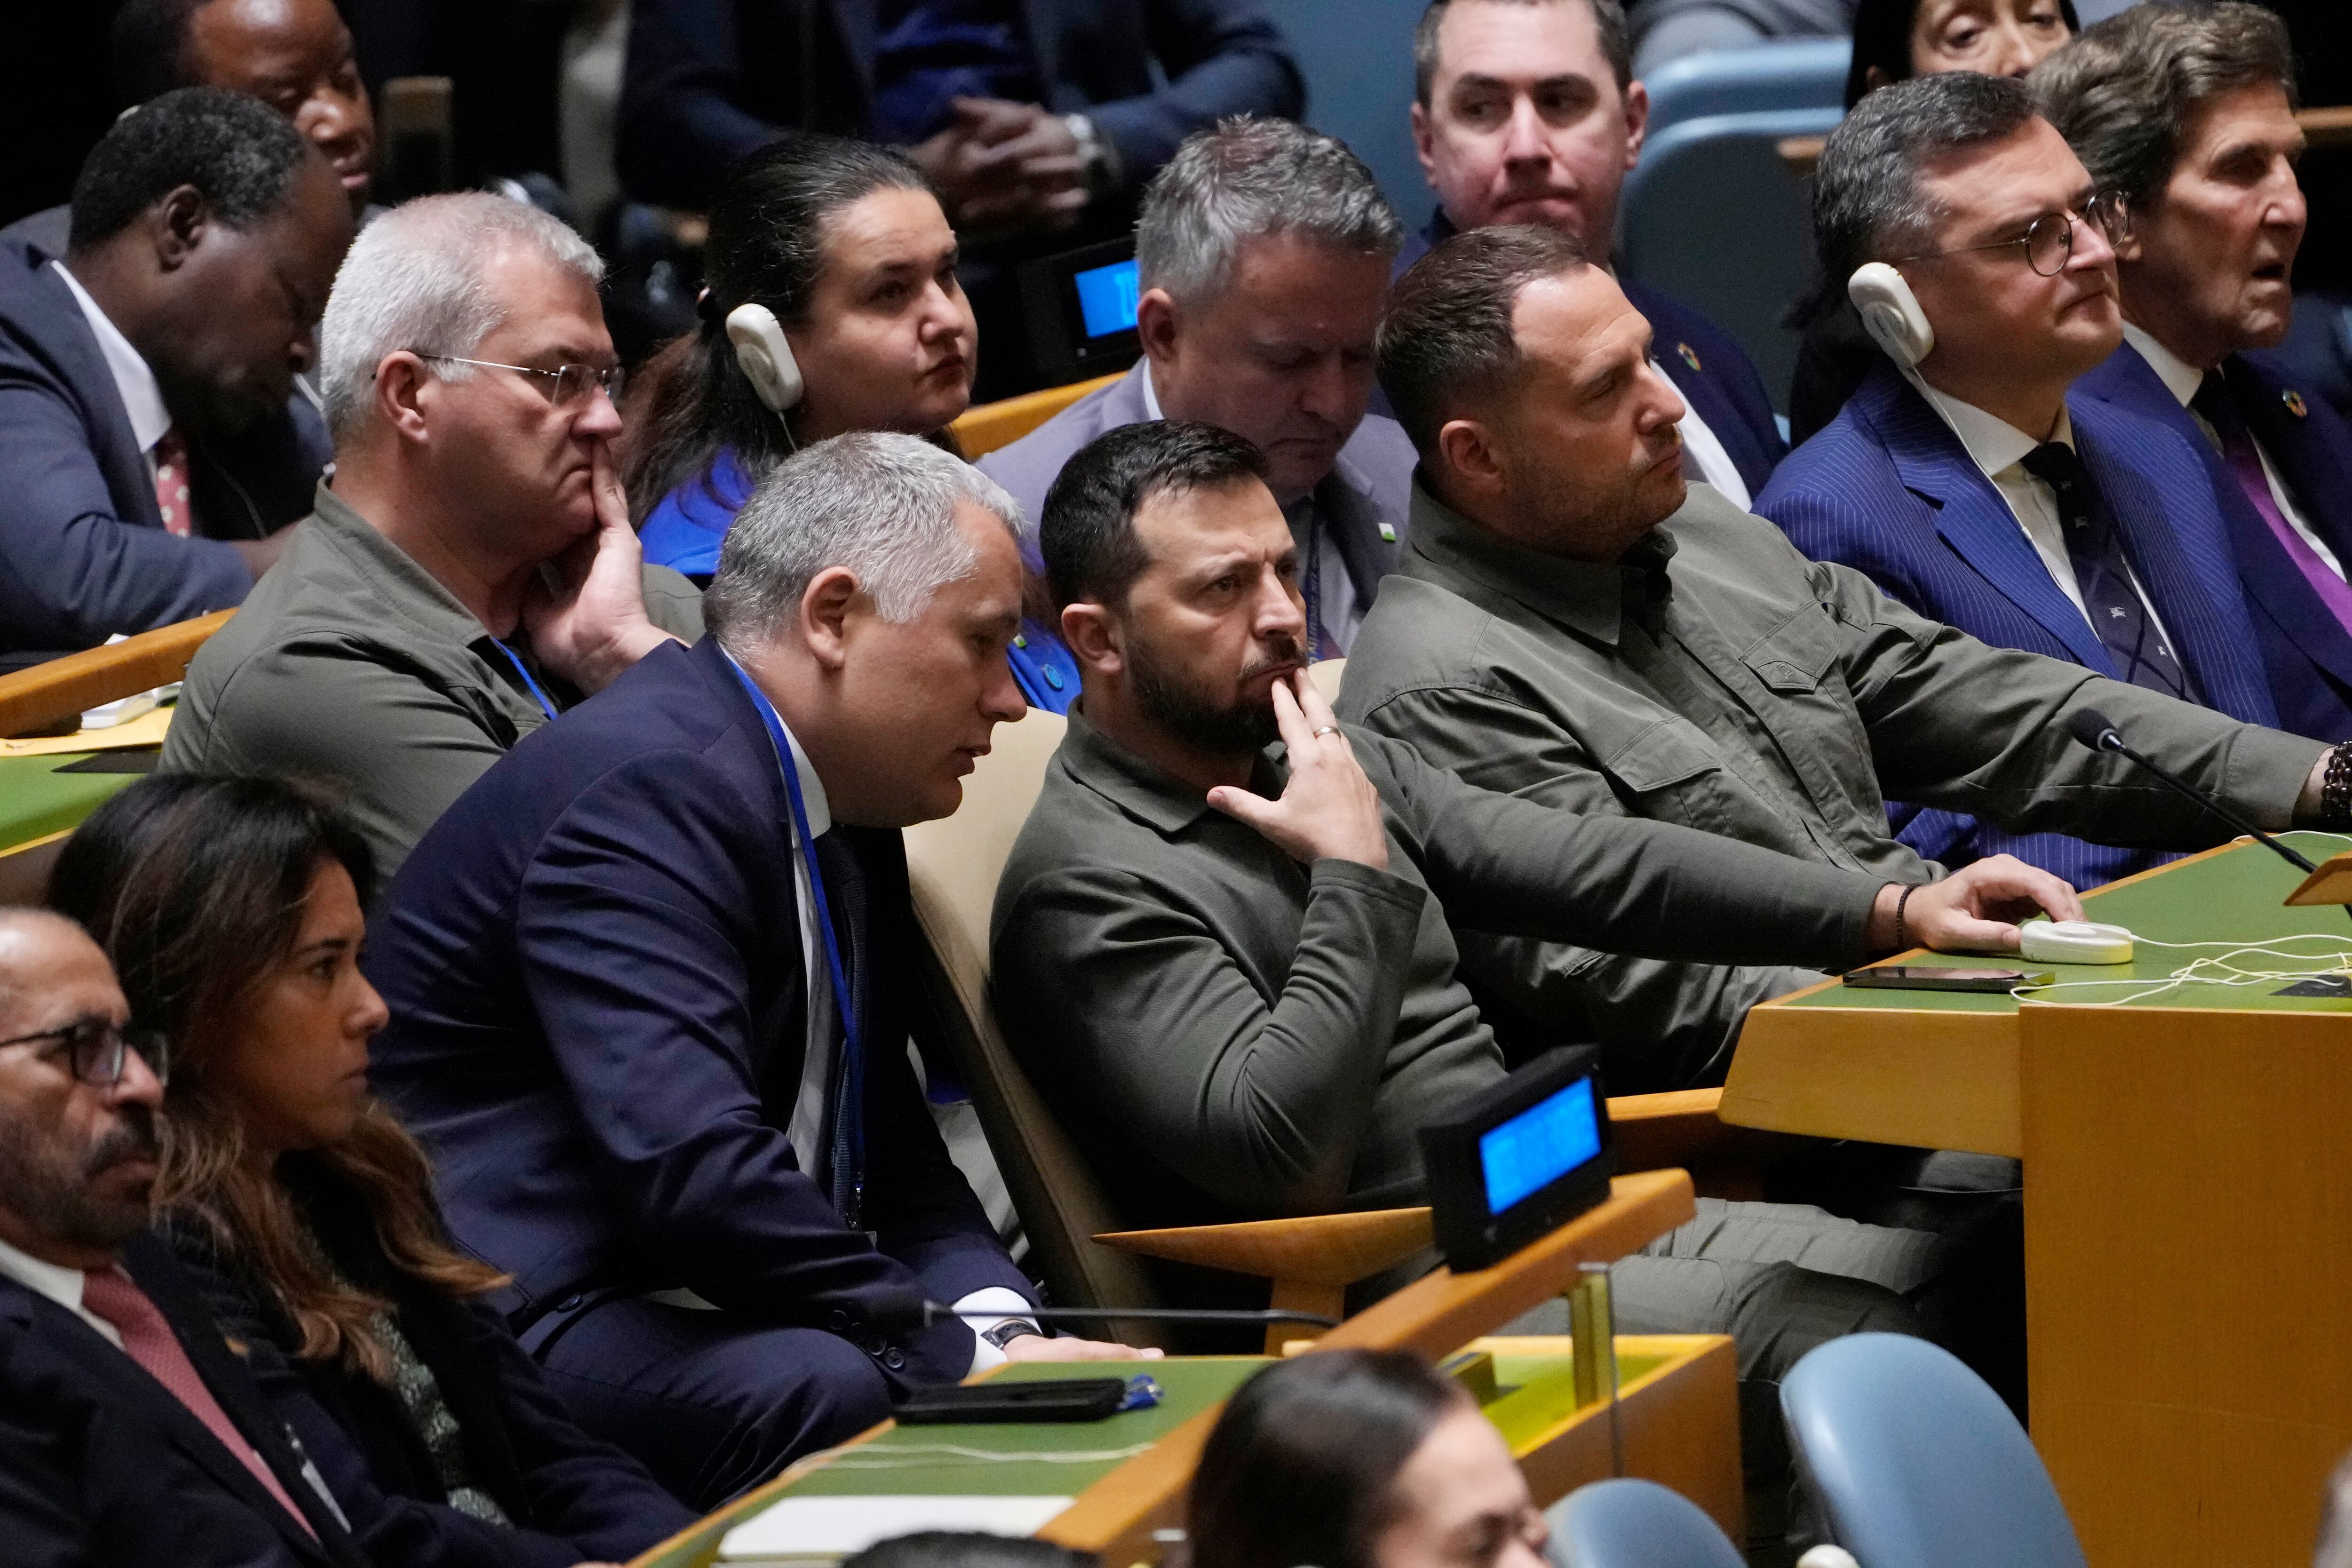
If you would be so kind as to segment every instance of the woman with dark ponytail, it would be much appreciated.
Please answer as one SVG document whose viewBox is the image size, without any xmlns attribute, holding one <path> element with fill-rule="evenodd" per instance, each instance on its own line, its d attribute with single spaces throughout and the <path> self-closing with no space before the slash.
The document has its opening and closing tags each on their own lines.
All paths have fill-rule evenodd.
<svg viewBox="0 0 2352 1568">
<path fill-rule="evenodd" d="M 568 1568 L 585 1560 L 625 1560 L 693 1521 L 635 1461 L 580 1433 L 484 1296 L 507 1281 L 446 1238 L 425 1156 L 389 1109 L 366 1093 L 367 1039 L 386 1022 L 384 1005 L 357 967 L 374 871 L 366 841 L 338 811 L 307 791 L 276 780 L 158 773 L 121 792 L 76 830 L 52 872 L 51 906 L 82 924 L 109 954 L 136 1016 L 171 1037 L 174 1072 L 165 1097 L 157 1206 L 167 1239 L 205 1286 L 209 1304 L 372 1559 L 419 1568 Z"/>
</svg>

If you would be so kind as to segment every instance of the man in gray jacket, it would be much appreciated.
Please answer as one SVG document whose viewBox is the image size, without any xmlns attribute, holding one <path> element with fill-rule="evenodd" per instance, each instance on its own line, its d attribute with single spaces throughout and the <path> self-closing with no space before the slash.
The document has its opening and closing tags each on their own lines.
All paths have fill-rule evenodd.
<svg viewBox="0 0 2352 1568">
<path fill-rule="evenodd" d="M 1085 692 L 1001 881 L 992 931 L 996 999 L 1017 1049 L 1132 1224 L 1166 1226 L 1421 1202 L 1417 1127 L 1505 1074 L 1500 1051 L 1455 972 L 1455 925 L 1686 958 L 1843 966 L 1918 942 L 1953 950 L 2013 949 L 2016 919 L 2039 906 L 2064 919 L 2079 908 L 2062 882 L 2002 857 L 1906 893 L 1886 877 L 1805 861 L 1664 825 L 1574 816 L 1461 783 L 1398 743 L 1337 724 L 1306 677 L 1297 551 L 1250 446 L 1206 425 L 1153 424 L 1111 432 L 1075 457 L 1046 502 L 1042 545 Z M 1732 1331 L 1765 1432 L 1773 1378 L 1814 1342 L 1863 1327 L 1918 1331 L 1904 1296 L 1931 1282 L 1945 1262 L 1937 1237 L 1844 1222 L 1811 1208 L 1701 1201 L 1701 1216 L 1619 1268 L 1620 1321 L 1653 1331 Z"/>
<path fill-rule="evenodd" d="M 1397 556 L 1414 454 L 1394 420 L 1365 413 L 1372 390 L 1372 346 L 1402 229 L 1365 165 L 1339 142 L 1282 120 L 1230 120 L 1188 139 L 1148 187 L 1137 231 L 1138 328 L 1145 356 L 1125 377 L 1073 405 L 1029 436 L 982 458 L 979 466 L 1036 515 L 1055 478 L 1074 453 L 1107 430 L 1151 419 L 1200 420 L 1244 437 L 1265 452 L 1269 484 L 1302 552 L 1303 591 L 1316 657 L 1342 655 Z"/>
<path fill-rule="evenodd" d="M 1675 426 L 1682 401 L 1648 359 L 1650 328 L 1611 279 L 1556 232 L 1517 228 L 1477 231 L 1449 241 L 1402 279 L 1381 342 L 1383 382 L 1421 452 L 1411 546 L 1350 657 L 1339 710 L 1473 784 L 1566 812 L 1683 824 L 1812 861 L 1911 883 L 1941 874 L 1887 831 L 1886 796 L 1970 812 L 2018 830 L 2055 829 L 2105 843 L 2190 849 L 2226 839 L 2231 829 L 2122 762 L 2075 744 L 2064 720 L 2086 707 L 2105 711 L 2138 747 L 2271 828 L 2315 823 L 2328 749 L 2034 655 L 1991 647 L 1904 608 L 1852 569 L 1806 561 L 1775 528 L 1682 479 Z M 1532 1039 L 1597 1038 L 1618 1093 L 1720 1084 L 1748 1008 L 1820 977 L 1818 966 L 1720 968 L 1481 933 L 1464 940 L 1464 971 L 1499 1030 L 1515 1016 Z"/>
</svg>

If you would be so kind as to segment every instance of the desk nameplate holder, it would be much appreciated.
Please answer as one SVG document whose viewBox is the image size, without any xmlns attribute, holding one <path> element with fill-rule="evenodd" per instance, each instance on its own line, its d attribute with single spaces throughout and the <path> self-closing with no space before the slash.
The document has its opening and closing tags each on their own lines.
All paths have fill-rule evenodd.
<svg viewBox="0 0 2352 1568">
<path fill-rule="evenodd" d="M 2352 905 L 2352 850 L 2334 856 L 2320 864 L 2284 901 L 2286 906 Z M 2352 974 L 2318 975 L 2284 988 L 2273 994 L 2352 998 Z"/>
</svg>

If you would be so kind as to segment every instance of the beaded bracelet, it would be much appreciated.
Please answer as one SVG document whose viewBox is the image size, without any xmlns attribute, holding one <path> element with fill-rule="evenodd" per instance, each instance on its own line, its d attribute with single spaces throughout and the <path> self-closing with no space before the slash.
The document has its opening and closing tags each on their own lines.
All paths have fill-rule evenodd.
<svg viewBox="0 0 2352 1568">
<path fill-rule="evenodd" d="M 1906 885 L 1900 893 L 1895 913 L 1894 932 L 1894 951 L 1898 953 L 1908 950 L 1913 944 L 1906 939 L 1906 910 L 1908 900 L 1917 889 L 1917 885 Z M 2352 782 L 2347 782 L 2347 787 L 2352 787 Z"/>
<path fill-rule="evenodd" d="M 2352 742 L 2334 747 L 2330 752 L 2323 779 L 2319 815 L 2320 826 L 2330 830 L 2342 830 L 2352 826 Z"/>
</svg>

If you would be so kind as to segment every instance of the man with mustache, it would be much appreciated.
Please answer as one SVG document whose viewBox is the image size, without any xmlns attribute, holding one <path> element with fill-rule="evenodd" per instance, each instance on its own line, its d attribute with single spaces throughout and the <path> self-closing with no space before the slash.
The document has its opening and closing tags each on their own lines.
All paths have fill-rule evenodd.
<svg viewBox="0 0 2352 1568">
<path fill-rule="evenodd" d="M 1438 205 L 1427 226 L 1399 253 L 1397 272 L 1453 234 L 1499 225 L 1540 224 L 1578 240 L 1597 265 L 1608 267 L 1622 183 L 1642 152 L 1650 109 L 1646 89 L 1634 77 L 1628 19 L 1622 0 L 1431 0 L 1414 36 L 1415 100 L 1410 112 L 1416 151 Z M 1735 338 L 1687 304 L 1629 279 L 1620 284 L 1656 331 L 1656 364 L 1684 396 L 1685 471 L 1746 508 L 1787 449 L 1760 376 Z"/>
<path fill-rule="evenodd" d="M 73 922 L 42 910 L 0 908 L 0 1534 L 12 1564 L 105 1563 L 128 1568 L 364 1568 L 365 1560 L 259 1395 L 168 1249 L 147 1233 L 164 1061 L 160 1041 L 135 1029 L 105 953 Z"/>
<path fill-rule="evenodd" d="M 1252 447 L 1210 426 L 1161 423 L 1111 431 L 1071 459 L 1046 502 L 1043 552 L 1086 689 L 1000 883 L 992 928 L 995 998 L 1016 1051 L 1134 1227 L 1213 1223 L 1423 1202 L 1417 1127 L 1505 1076 L 1498 1043 L 1456 970 L 1459 939 L 1479 931 L 1703 961 L 1840 966 L 1914 941 L 1957 949 L 2013 949 L 2016 920 L 2038 907 L 2066 916 L 2078 905 L 2055 879 L 2002 858 L 1906 893 L 1877 873 L 1804 860 L 1663 824 L 1572 814 L 1460 781 L 1398 742 L 1335 721 L 1306 676 L 1299 553 Z M 1862 1327 L 1918 1331 L 1906 1295 L 1936 1280 L 1946 1260 L 1935 1237 L 1853 1224 L 1808 1208 L 1707 1201 L 1698 1219 L 1617 1268 L 1621 1320 L 1660 1331 L 1733 1331 L 1756 1415 L 1769 1426 L 1773 1378 L 1812 1342 Z"/>
<path fill-rule="evenodd" d="M 336 279 L 321 326 L 321 381 L 338 460 L 281 563 L 191 664 L 162 761 L 165 769 L 313 774 L 338 781 L 387 875 L 441 812 L 514 742 L 667 641 L 700 633 L 698 595 L 675 571 L 644 565 L 610 454 L 621 381 L 596 291 L 603 264 L 584 241 L 549 216 L 499 196 L 478 193 L 426 198 L 387 213 L 359 237 Z"/>
<path fill-rule="evenodd" d="M 2305 139 L 2294 118 L 2294 63 L 2285 26 L 2272 10 L 2233 1 L 2209 7 L 2143 6 L 2097 24 L 2028 79 L 2049 115 L 2099 184 L 2120 192 L 2133 213 L 2133 234 L 2116 248 L 2125 344 L 2078 384 L 2088 395 L 2167 425 L 2204 456 L 2235 547 L 2238 572 L 2283 724 L 2328 740 L 2352 737 L 2352 588 L 2346 587 L 2346 563 L 2352 558 L 2352 434 L 2333 407 L 2271 353 L 2288 335 L 2294 304 L 2290 280 L 2309 214 L 2295 170 Z"/>
<path fill-rule="evenodd" d="M 1815 217 L 1820 250 L 1831 277 L 1848 279 L 1871 262 L 1886 355 L 1835 419 L 1783 463 L 1756 505 L 1809 556 L 1857 568 L 1912 610 L 1994 645 L 2038 653 L 2256 725 L 2280 723 L 2229 535 L 2204 457 L 2188 437 L 2074 386 L 2121 343 L 2115 247 L 2134 235 L 2133 210 L 2094 178 L 2016 79 L 1958 72 L 1919 77 L 1868 95 L 1829 138 L 1817 175 Z M 1906 816 L 1901 837 L 1926 858 L 1948 863 L 2008 851 L 2086 888 L 2147 868 L 2163 858 L 2145 837 L 2095 845 L 2061 832 L 1998 826 L 1949 796 Z"/>
<path fill-rule="evenodd" d="M 583 1428 L 631 1452 L 681 1499 L 713 1508 L 796 1458 L 864 1431 L 916 1385 L 953 1382 L 1001 1360 L 1127 1357 L 1126 1348 L 1045 1336 L 1028 1318 L 1033 1292 L 943 1146 L 909 1059 L 909 1034 L 936 1063 L 944 1037 L 923 992 L 900 827 L 950 814 L 995 725 L 1025 711 L 1006 656 L 1022 604 L 1017 504 L 961 459 L 910 435 L 853 432 L 806 447 L 764 477 L 730 531 L 708 595 L 711 634 L 690 649 L 667 646 L 490 768 L 422 841 L 387 893 L 367 969 L 393 1016 L 372 1047 L 374 1079 L 434 1154 L 449 1224 L 467 1248 L 514 1277 L 496 1300 Z M 919 1326 L 925 1298 L 976 1313 L 971 1321 Z"/>
<path fill-rule="evenodd" d="M 1402 229 L 1366 166 L 1340 142 L 1284 120 L 1233 120 L 1191 136 L 1147 188 L 1137 229 L 1138 328 L 1145 357 L 1118 383 L 1081 400 L 1026 437 L 979 462 L 1034 515 L 1070 455 L 1107 430 L 1150 418 L 1204 421 L 1244 437 L 1266 455 L 1270 486 L 1299 541 L 1314 657 L 1342 657 L 1396 556 L 1414 456 L 1393 419 L 1366 413 L 1372 391 L 1372 347 Z"/>
</svg>

